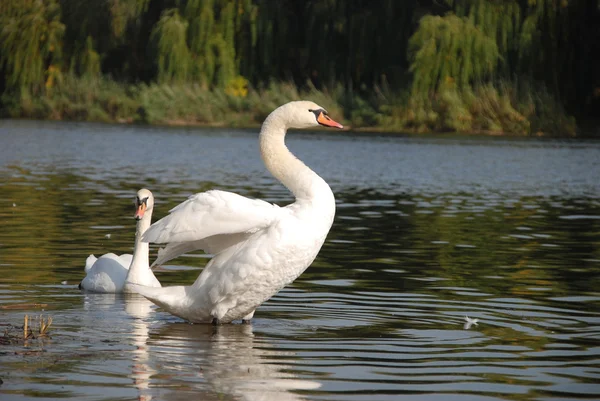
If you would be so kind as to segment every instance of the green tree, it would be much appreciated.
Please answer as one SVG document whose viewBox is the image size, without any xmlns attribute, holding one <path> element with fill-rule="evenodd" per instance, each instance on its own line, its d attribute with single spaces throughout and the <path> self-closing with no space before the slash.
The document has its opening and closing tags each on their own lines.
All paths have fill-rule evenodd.
<svg viewBox="0 0 600 401">
<path fill-rule="evenodd" d="M 157 78 L 159 82 L 181 82 L 185 81 L 189 78 L 189 74 L 191 62 L 190 52 L 186 41 L 188 24 L 180 15 L 178 9 L 168 9 L 162 13 L 162 15 L 152 32 L 151 40 L 155 50 L 158 69 Z"/>
<path fill-rule="evenodd" d="M 409 48 L 412 62 L 410 68 L 413 75 L 413 93 L 427 94 L 435 91 L 443 85 L 456 83 L 459 88 L 463 88 L 492 75 L 496 68 L 499 57 L 499 52 L 496 42 L 473 24 L 470 20 L 449 14 L 443 17 L 427 15 L 420 20 L 419 28 L 411 38 Z"/>
<path fill-rule="evenodd" d="M 64 38 L 64 48 L 65 58 L 69 61 L 70 71 L 79 75 L 96 75 L 95 69 L 99 66 L 103 69 L 103 73 L 109 73 L 114 77 L 125 77 L 136 80 L 135 74 L 139 74 L 140 66 L 143 62 L 142 57 L 145 53 L 149 34 L 143 35 L 144 20 L 153 25 L 157 23 L 148 12 L 150 0 L 114 0 L 82 1 L 59 0 L 62 12 L 62 20 L 66 27 Z M 89 63 L 90 49 L 97 55 L 97 64 L 92 67 Z M 144 42 L 140 52 L 140 41 Z"/>
<path fill-rule="evenodd" d="M 596 0 L 510 0 L 506 1 L 486 0 L 445 0 L 452 11 L 461 17 L 467 18 L 479 29 L 489 37 L 495 40 L 499 50 L 498 69 L 504 79 L 509 79 L 517 83 L 521 80 L 541 82 L 549 88 L 554 95 L 568 102 L 578 103 L 582 106 L 590 107 L 593 102 L 595 88 L 600 86 L 600 75 L 598 71 L 598 62 L 594 56 L 599 50 L 600 32 L 598 28 L 600 8 Z"/>
<path fill-rule="evenodd" d="M 205 85 L 224 87 L 226 83 L 237 75 L 235 59 L 235 11 L 238 11 L 234 7 L 236 2 L 232 1 L 196 0 L 189 0 L 186 5 L 184 14 L 190 25 L 188 40 L 193 61 L 192 74 L 193 79 Z"/>
<path fill-rule="evenodd" d="M 562 104 L 577 112 L 592 115 L 600 104 L 600 29 L 600 8 L 597 0 L 442 0 L 434 1 L 354 0 L 102 0 L 92 1 L 52 0 L 5 0 L 0 2 L 0 88 L 5 106 L 26 89 L 30 98 L 45 88 L 75 81 L 60 78 L 66 74 L 81 77 L 103 77 L 123 84 L 183 82 L 199 83 L 203 89 L 228 88 L 232 82 L 246 83 L 245 76 L 254 88 L 267 87 L 273 82 L 292 81 L 300 88 L 334 89 L 348 116 L 360 115 L 360 121 L 380 121 L 378 114 L 406 106 L 405 90 L 430 95 L 448 84 L 460 92 L 465 88 L 475 91 L 482 84 L 495 89 L 510 88 L 502 96 L 510 100 L 515 92 L 536 91 L 530 97 L 539 99 L 528 104 L 545 105 L 549 94 L 553 104 Z M 468 91 L 452 95 L 465 98 Z M 426 112 L 435 120 L 435 113 Z"/>
<path fill-rule="evenodd" d="M 0 60 L 5 79 L 6 85 L 9 90 L 31 90 L 38 92 L 43 89 L 45 83 L 52 82 L 60 68 L 62 62 L 61 58 L 62 42 L 65 27 L 60 20 L 60 7 L 56 0 L 9 0 L 1 5 L 0 14 Z"/>
</svg>

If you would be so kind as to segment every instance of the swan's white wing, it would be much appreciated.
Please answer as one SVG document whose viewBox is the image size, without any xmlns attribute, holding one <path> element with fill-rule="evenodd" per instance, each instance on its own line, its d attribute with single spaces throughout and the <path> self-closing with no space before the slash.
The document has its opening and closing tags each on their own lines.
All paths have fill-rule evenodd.
<svg viewBox="0 0 600 401">
<path fill-rule="evenodd" d="M 202 245 L 197 242 L 184 242 L 182 243 L 169 243 L 166 247 L 158 249 L 158 254 L 156 260 L 152 263 L 151 268 L 162 265 L 168 261 L 178 256 L 198 249 L 202 249 Z"/>
<path fill-rule="evenodd" d="M 133 256 L 134 255 L 128 254 L 124 254 L 119 256 L 113 253 L 108 253 L 101 256 L 100 258 L 96 258 L 93 254 L 89 255 L 86 261 L 84 272 L 88 273 L 96 263 L 99 260 L 101 260 L 100 265 L 106 260 L 112 260 L 118 263 L 126 269 L 129 269 Z"/>
<path fill-rule="evenodd" d="M 217 254 L 227 248 L 242 241 L 248 237 L 251 233 L 237 233 L 233 234 L 224 234 L 211 236 L 199 241 L 183 242 L 173 242 L 168 244 L 163 248 L 159 248 L 157 258 L 153 263 L 151 267 L 162 265 L 168 261 L 180 255 L 196 250 L 201 249 L 210 254 Z"/>
<path fill-rule="evenodd" d="M 133 255 L 131 254 L 123 254 L 118 256 L 117 261 L 127 269 L 129 269 L 133 259 Z"/>
<path fill-rule="evenodd" d="M 154 223 L 145 233 L 143 237 L 144 242 L 163 243 L 179 243 L 200 241 L 215 236 L 242 233 L 250 233 L 255 232 L 268 226 L 277 219 L 282 210 L 278 206 L 259 200 L 254 200 L 230 192 L 213 190 L 194 195 L 171 210 L 169 215 Z"/>
<path fill-rule="evenodd" d="M 86 272 L 87 273 L 92 267 L 97 260 L 97 258 L 92 254 L 87 257 L 84 272 Z"/>
<path fill-rule="evenodd" d="M 81 288 L 90 291 L 105 293 L 113 293 L 121 291 L 127 275 L 128 269 L 121 262 L 118 256 L 112 253 L 108 253 L 98 258 L 90 269 L 86 272 L 86 276 L 81 282 Z"/>
</svg>

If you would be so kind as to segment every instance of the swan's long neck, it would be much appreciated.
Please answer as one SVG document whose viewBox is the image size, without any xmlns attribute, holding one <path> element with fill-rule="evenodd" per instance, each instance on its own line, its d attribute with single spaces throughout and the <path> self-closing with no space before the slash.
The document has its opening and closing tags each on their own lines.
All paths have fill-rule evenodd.
<svg viewBox="0 0 600 401">
<path fill-rule="evenodd" d="M 150 227 L 151 221 L 151 211 L 147 211 L 137 223 L 136 230 L 135 242 L 132 261 L 128 273 L 126 281 L 132 283 L 138 283 L 143 284 L 144 282 L 143 278 L 147 276 L 149 272 L 152 274 L 149 266 L 149 243 L 142 241 L 142 236 L 146 230 Z"/>
<path fill-rule="evenodd" d="M 291 153 L 284 142 L 287 129 L 285 122 L 278 114 L 273 113 L 267 117 L 263 124 L 260 133 L 259 140 L 261 156 L 266 167 L 274 176 L 294 194 L 297 200 L 312 200 L 326 192 L 332 193 L 329 187 L 324 180 Z"/>
</svg>

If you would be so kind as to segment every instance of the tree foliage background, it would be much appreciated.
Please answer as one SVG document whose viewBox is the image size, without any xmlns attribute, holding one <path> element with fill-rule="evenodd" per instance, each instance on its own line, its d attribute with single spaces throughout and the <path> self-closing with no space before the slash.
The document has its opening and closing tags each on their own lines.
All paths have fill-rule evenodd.
<svg viewBox="0 0 600 401">
<path fill-rule="evenodd" d="M 241 93 L 247 83 L 254 88 L 266 87 L 273 82 L 291 82 L 300 88 L 330 89 L 343 88 L 343 104 L 347 115 L 362 107 L 359 99 L 380 98 L 369 112 L 385 114 L 385 102 L 391 103 L 390 94 L 406 93 L 413 107 L 426 101 L 437 101 L 437 108 L 421 109 L 425 119 L 438 120 L 446 99 L 483 96 L 495 89 L 498 104 L 510 91 L 500 91 L 503 86 L 514 92 L 526 88 L 535 88 L 579 118 L 593 117 L 600 107 L 600 2 L 596 0 L 433 0 L 429 1 L 365 0 L 3 0 L 0 4 L 0 88 L 3 106 L 16 99 L 43 95 L 78 77 L 103 77 L 120 84 L 198 85 L 208 90 L 229 88 Z M 474 112 L 471 106 L 454 105 L 453 118 L 469 122 Z M 502 105 L 483 105 L 481 109 L 502 109 Z"/>
</svg>

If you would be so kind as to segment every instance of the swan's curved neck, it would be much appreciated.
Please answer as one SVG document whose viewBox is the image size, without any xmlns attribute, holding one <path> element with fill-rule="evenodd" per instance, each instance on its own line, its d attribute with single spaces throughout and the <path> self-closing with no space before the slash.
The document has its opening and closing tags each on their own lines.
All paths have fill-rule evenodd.
<svg viewBox="0 0 600 401">
<path fill-rule="evenodd" d="M 148 260 L 149 256 L 149 243 L 142 241 L 142 234 L 150 227 L 151 221 L 151 212 L 146 212 L 142 218 L 137 222 L 136 229 L 135 244 L 134 246 L 132 262 L 127 275 L 127 281 L 137 282 L 136 278 L 148 273 L 145 271 L 150 269 Z"/>
<path fill-rule="evenodd" d="M 270 114 L 262 125 L 259 137 L 260 151 L 262 159 L 267 169 L 284 185 L 293 193 L 298 200 L 311 200 L 318 196 L 325 187 L 327 191 L 331 192 L 326 182 L 313 171 L 291 153 L 285 144 L 285 136 L 288 127 L 284 121 L 276 114 Z"/>
</svg>

